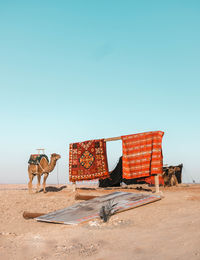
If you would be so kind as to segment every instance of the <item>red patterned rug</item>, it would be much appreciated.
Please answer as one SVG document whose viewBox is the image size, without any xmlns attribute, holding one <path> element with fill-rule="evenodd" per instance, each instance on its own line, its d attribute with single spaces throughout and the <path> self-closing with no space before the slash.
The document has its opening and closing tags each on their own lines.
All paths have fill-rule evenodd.
<svg viewBox="0 0 200 260">
<path fill-rule="evenodd" d="M 70 144 L 69 155 L 69 180 L 72 182 L 84 180 L 101 179 L 109 177 L 107 160 L 106 149 L 106 143 L 103 138 L 99 140 L 93 140 L 77 143 Z"/>
<path fill-rule="evenodd" d="M 152 176 L 150 175 L 162 174 L 163 161 L 162 150 L 162 138 L 165 132 L 157 131 L 149 132 L 124 136 L 122 136 L 123 154 L 123 178 L 127 179 L 131 179 Z"/>
</svg>

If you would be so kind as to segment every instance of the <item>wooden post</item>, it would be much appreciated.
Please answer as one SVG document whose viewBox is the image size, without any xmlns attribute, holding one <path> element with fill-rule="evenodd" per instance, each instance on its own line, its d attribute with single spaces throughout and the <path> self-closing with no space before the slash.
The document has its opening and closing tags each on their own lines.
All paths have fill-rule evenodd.
<svg viewBox="0 0 200 260">
<path fill-rule="evenodd" d="M 31 219 L 44 215 L 49 213 L 33 213 L 25 211 L 23 213 L 23 217 L 26 219 Z"/>
<path fill-rule="evenodd" d="M 156 193 L 159 193 L 159 176 L 157 175 L 154 176 L 155 181 L 155 185 Z"/>
<path fill-rule="evenodd" d="M 82 194 L 76 193 L 75 198 L 75 200 L 87 200 L 92 199 L 98 197 L 98 195 L 92 195 Z"/>
<path fill-rule="evenodd" d="M 72 185 L 72 191 L 75 192 L 76 190 L 76 182 L 73 182 Z"/>
</svg>

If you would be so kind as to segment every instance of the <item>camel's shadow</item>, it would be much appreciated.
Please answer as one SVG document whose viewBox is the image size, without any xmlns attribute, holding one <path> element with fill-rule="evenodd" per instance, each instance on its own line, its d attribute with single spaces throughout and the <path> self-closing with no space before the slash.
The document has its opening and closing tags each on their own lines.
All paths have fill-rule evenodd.
<svg viewBox="0 0 200 260">
<path fill-rule="evenodd" d="M 58 188 L 54 186 L 47 186 L 46 188 L 46 192 L 58 192 L 62 190 L 68 186 L 64 185 Z M 43 187 L 42 189 L 38 192 L 43 192 Z"/>
</svg>

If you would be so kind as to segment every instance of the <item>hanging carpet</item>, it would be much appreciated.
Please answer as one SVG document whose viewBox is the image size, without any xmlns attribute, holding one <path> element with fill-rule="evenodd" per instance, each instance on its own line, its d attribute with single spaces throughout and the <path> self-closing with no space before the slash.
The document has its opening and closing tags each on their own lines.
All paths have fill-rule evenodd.
<svg viewBox="0 0 200 260">
<path fill-rule="evenodd" d="M 69 155 L 69 180 L 73 182 L 78 181 L 84 180 L 101 179 L 109 177 L 107 160 L 106 151 L 106 143 L 103 138 L 99 140 L 93 140 L 82 142 L 70 144 Z"/>
<path fill-rule="evenodd" d="M 123 178 L 128 180 L 136 178 L 148 177 L 152 175 L 162 174 L 163 161 L 162 150 L 162 138 L 165 132 L 159 131 L 155 131 L 153 132 L 149 132 L 137 134 L 122 136 L 123 158 Z"/>
</svg>

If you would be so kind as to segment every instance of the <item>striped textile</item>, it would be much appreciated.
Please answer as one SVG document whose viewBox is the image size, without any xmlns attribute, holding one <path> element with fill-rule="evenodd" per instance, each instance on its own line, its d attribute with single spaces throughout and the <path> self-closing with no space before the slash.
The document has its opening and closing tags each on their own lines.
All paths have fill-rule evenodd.
<svg viewBox="0 0 200 260">
<path fill-rule="evenodd" d="M 157 174 L 161 174 L 163 165 L 162 146 L 162 138 L 165 132 L 159 131 L 152 132 L 148 132 L 137 134 L 121 136 L 122 141 L 123 155 L 123 178 L 128 179 L 146 177 Z"/>
</svg>

